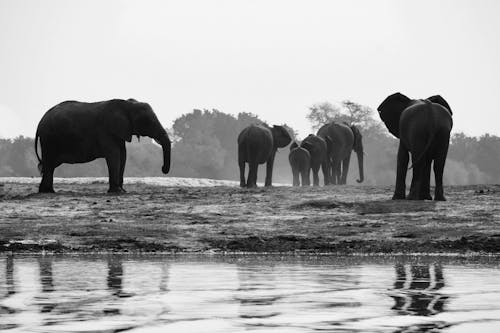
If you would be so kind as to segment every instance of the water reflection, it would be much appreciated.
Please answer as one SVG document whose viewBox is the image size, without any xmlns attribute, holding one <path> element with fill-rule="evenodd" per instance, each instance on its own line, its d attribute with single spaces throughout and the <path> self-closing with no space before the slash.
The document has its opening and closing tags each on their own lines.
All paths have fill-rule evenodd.
<svg viewBox="0 0 500 333">
<path fill-rule="evenodd" d="M 14 275 L 14 267 L 13 256 L 10 255 L 6 257 L 5 264 L 5 281 L 0 281 L 0 302 L 5 299 L 15 294 Z M 0 303 L 0 319 L 3 317 L 14 314 L 16 311 L 12 307 L 6 306 Z M 0 330 L 5 329 L 12 328 L 12 326 L 4 324 L 3 321 L 0 321 Z"/>
<path fill-rule="evenodd" d="M 40 281 L 41 289 L 41 295 L 39 296 L 40 308 L 40 313 L 47 313 L 52 311 L 57 305 L 56 303 L 51 301 L 51 294 L 54 290 L 53 274 L 52 271 L 53 258 L 49 256 L 42 256 L 38 258 L 39 272 Z"/>
<path fill-rule="evenodd" d="M 118 297 L 124 297 L 129 296 L 124 294 L 122 289 L 123 273 L 123 266 L 121 258 L 117 257 L 109 256 L 107 259 L 107 287 L 111 294 Z"/>
<path fill-rule="evenodd" d="M 498 320 L 500 313 L 497 303 L 500 298 L 500 274 L 497 266 L 488 266 L 481 271 L 461 266 L 448 267 L 438 262 L 416 263 L 406 261 L 383 263 L 341 261 L 332 263 L 325 260 L 318 262 L 293 259 L 289 261 L 208 259 L 164 258 L 160 257 L 132 258 L 111 255 L 90 257 L 51 256 L 25 257 L 0 256 L 0 330 L 17 329 L 21 331 L 65 332 L 76 331 L 108 332 L 130 330 L 134 333 L 147 332 L 182 331 L 231 332 L 261 329 L 285 332 L 341 331 L 352 332 L 433 332 L 465 322 L 472 323 Z M 452 305 L 458 301 L 459 307 Z"/>
<path fill-rule="evenodd" d="M 14 256 L 10 255 L 6 257 L 6 297 L 15 294 L 14 279 L 14 266 L 13 257 Z"/>
<path fill-rule="evenodd" d="M 438 292 L 438 290 L 442 289 L 445 285 L 443 274 L 443 270 L 440 264 L 419 265 L 399 264 L 395 264 L 396 277 L 394 288 L 395 293 L 391 296 L 395 302 L 394 306 L 391 308 L 399 313 L 397 314 L 426 316 L 435 315 L 443 311 L 444 305 L 449 297 Z"/>
<path fill-rule="evenodd" d="M 242 319 L 249 319 L 244 321 L 244 325 L 249 326 L 260 326 L 261 324 L 250 319 L 258 319 L 268 318 L 279 315 L 279 309 L 275 304 L 281 297 L 276 294 L 277 288 L 275 281 L 276 274 L 273 274 L 274 266 L 265 267 L 254 265 L 237 265 L 239 286 L 236 298 L 240 303 L 239 316 Z"/>
</svg>

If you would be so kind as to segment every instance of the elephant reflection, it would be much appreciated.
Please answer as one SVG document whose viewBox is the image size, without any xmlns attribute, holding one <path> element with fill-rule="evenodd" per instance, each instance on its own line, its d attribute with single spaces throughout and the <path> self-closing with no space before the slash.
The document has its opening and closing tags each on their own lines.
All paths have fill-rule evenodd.
<svg viewBox="0 0 500 333">
<path fill-rule="evenodd" d="M 395 264 L 396 276 L 396 280 L 394 284 L 394 294 L 390 296 L 394 299 L 395 303 L 392 309 L 403 315 L 416 315 L 425 316 L 434 315 L 443 312 L 443 308 L 449 296 L 436 292 L 445 286 L 442 268 L 440 264 L 420 265 L 411 265 Z"/>
<path fill-rule="evenodd" d="M 264 320 L 267 318 L 271 318 L 280 314 L 279 309 L 275 303 L 281 299 L 281 296 L 276 294 L 277 287 L 274 280 L 273 270 L 266 272 L 271 268 L 267 267 L 263 272 L 263 266 L 251 265 L 238 266 L 238 278 L 240 285 L 238 289 L 238 294 L 237 299 L 240 303 L 240 313 L 239 318 L 247 320 Z M 253 326 L 253 322 L 249 322 L 245 325 Z M 259 325 L 266 325 L 262 321 Z"/>
<path fill-rule="evenodd" d="M 6 273 L 5 277 L 6 281 L 6 292 L 5 297 L 16 294 L 15 293 L 14 280 L 14 267 L 13 256 L 7 256 L 6 261 Z"/>
<path fill-rule="evenodd" d="M 122 297 L 123 293 L 122 288 L 123 270 L 122 261 L 118 258 L 114 258 L 110 257 L 107 261 L 108 270 L 107 281 L 107 287 L 111 294 L 118 297 Z"/>
<path fill-rule="evenodd" d="M 6 257 L 5 268 L 5 292 L 1 288 L 0 298 L 0 302 L 2 299 L 6 299 L 16 294 L 14 280 L 14 266 L 13 257 L 10 255 Z M 12 314 L 16 311 L 11 308 L 6 306 L 0 305 L 0 316 L 7 314 Z M 0 323 L 0 330 L 2 326 Z M 1 282 L 0 285 L 1 287 Z"/>
<path fill-rule="evenodd" d="M 50 257 L 43 256 L 38 258 L 39 270 L 39 274 L 42 294 L 41 295 L 42 300 L 40 303 L 40 312 L 43 313 L 51 312 L 58 305 L 55 303 L 50 301 L 50 295 L 45 295 L 54 291 L 53 273 L 52 266 L 54 258 Z"/>
</svg>

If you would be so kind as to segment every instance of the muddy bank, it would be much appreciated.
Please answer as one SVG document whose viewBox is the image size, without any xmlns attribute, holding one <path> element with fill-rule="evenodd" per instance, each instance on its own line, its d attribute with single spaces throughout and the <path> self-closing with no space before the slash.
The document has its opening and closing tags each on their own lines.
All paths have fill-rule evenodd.
<svg viewBox="0 0 500 333">
<path fill-rule="evenodd" d="M 217 252 L 222 251 L 348 253 L 487 253 L 500 254 L 500 185 L 456 186 L 446 188 L 447 202 L 435 202 L 391 201 L 392 187 L 346 186 L 307 188 L 278 187 L 270 189 L 262 188 L 251 190 L 228 186 L 206 187 L 173 187 L 136 182 L 126 184 L 127 194 L 116 196 L 106 194 L 107 185 L 103 182 L 68 182 L 57 184 L 57 194 L 36 194 L 37 183 L 7 181 L 0 187 L 0 251 L 27 252 L 49 251 L 60 252 L 88 252 L 109 251 L 132 252 Z"/>
</svg>

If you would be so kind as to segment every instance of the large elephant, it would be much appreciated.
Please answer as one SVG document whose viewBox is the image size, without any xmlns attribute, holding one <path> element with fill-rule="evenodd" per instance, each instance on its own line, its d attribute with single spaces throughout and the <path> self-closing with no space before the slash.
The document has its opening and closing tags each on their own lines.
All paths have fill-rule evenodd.
<svg viewBox="0 0 500 333">
<path fill-rule="evenodd" d="M 397 160 L 397 171 L 395 192 L 392 199 L 405 199 L 406 187 L 405 183 L 409 160 L 409 153 L 411 153 L 412 161 L 413 175 L 408 199 L 419 200 L 432 200 L 430 193 L 430 176 L 431 164 L 433 163 L 435 178 L 435 200 L 445 200 L 443 189 L 442 178 L 448 150 L 450 134 L 453 125 L 451 108 L 445 100 L 439 95 L 432 96 L 425 100 L 413 100 L 398 92 L 387 97 L 377 109 L 381 118 L 390 132 L 395 136 L 400 139 Z"/>
<path fill-rule="evenodd" d="M 311 134 L 302 141 L 300 146 L 308 150 L 311 160 L 311 167 L 313 175 L 313 186 L 319 186 L 319 177 L 318 175 L 320 167 L 322 167 L 324 173 L 328 169 L 327 146 L 326 141 L 322 138 L 313 134 Z"/>
<path fill-rule="evenodd" d="M 310 177 L 309 177 L 311 166 L 311 156 L 308 150 L 299 145 L 294 141 L 290 147 L 289 160 L 292 169 L 293 179 L 293 186 L 300 186 L 301 183 L 299 179 L 299 174 L 302 182 L 302 186 L 310 186 Z"/>
<path fill-rule="evenodd" d="M 319 129 L 317 135 L 323 138 L 327 144 L 327 153 L 329 162 L 327 168 L 323 170 L 325 181 L 325 185 L 332 184 L 346 184 L 350 161 L 351 151 L 354 150 L 357 154 L 359 170 L 359 178 L 356 182 L 360 183 L 364 181 L 364 171 L 363 167 L 364 159 L 364 153 L 363 149 L 362 136 L 357 126 L 344 123 L 340 123 L 334 121 L 323 126 Z"/>
<path fill-rule="evenodd" d="M 42 180 L 39 186 L 39 192 L 54 192 L 53 183 L 53 170 L 63 163 L 86 163 L 98 158 L 105 158 L 108 167 L 109 177 L 109 192 L 124 192 L 123 185 L 123 177 L 126 159 L 125 141 L 130 142 L 133 135 L 151 137 L 163 147 L 163 163 L 162 172 L 166 174 L 170 168 L 171 143 L 167 134 L 150 106 L 132 99 L 127 100 L 113 99 L 113 100 L 91 103 L 72 101 L 65 101 L 49 109 L 39 122 L 35 139 L 35 150 L 39 163 L 39 168 L 42 174 Z M 40 138 L 41 158 L 38 153 L 38 138 Z"/>
<path fill-rule="evenodd" d="M 258 165 L 266 162 L 266 171 L 265 186 L 272 186 L 272 174 L 275 155 L 278 148 L 286 147 L 291 141 L 291 137 L 287 130 L 282 126 L 273 126 L 272 128 L 265 125 L 250 125 L 241 131 L 238 137 L 238 161 L 240 172 L 240 187 L 257 187 L 257 173 Z M 245 163 L 249 164 L 248 180 L 245 183 Z"/>
</svg>

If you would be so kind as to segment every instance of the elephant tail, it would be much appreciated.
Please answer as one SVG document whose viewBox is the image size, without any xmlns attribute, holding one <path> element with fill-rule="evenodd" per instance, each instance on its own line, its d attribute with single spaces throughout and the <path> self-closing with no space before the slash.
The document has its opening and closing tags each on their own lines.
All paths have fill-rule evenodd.
<svg viewBox="0 0 500 333">
<path fill-rule="evenodd" d="M 419 157 L 412 162 L 412 164 L 409 169 L 411 169 L 424 158 L 432 143 L 433 142 L 437 132 L 435 124 L 434 113 L 432 108 L 432 104 L 430 101 L 426 100 L 424 102 L 426 106 L 426 108 L 428 112 L 428 116 L 431 121 L 429 122 L 430 126 L 429 127 L 429 132 L 430 134 L 423 150 Z"/>
<path fill-rule="evenodd" d="M 39 162 L 37 167 L 38 167 L 39 172 L 42 174 L 43 167 L 42 169 L 42 167 L 43 163 L 41 158 L 39 154 L 38 153 L 38 142 L 39 137 L 38 128 L 37 130 L 34 142 L 35 153 L 37 158 Z"/>
</svg>

